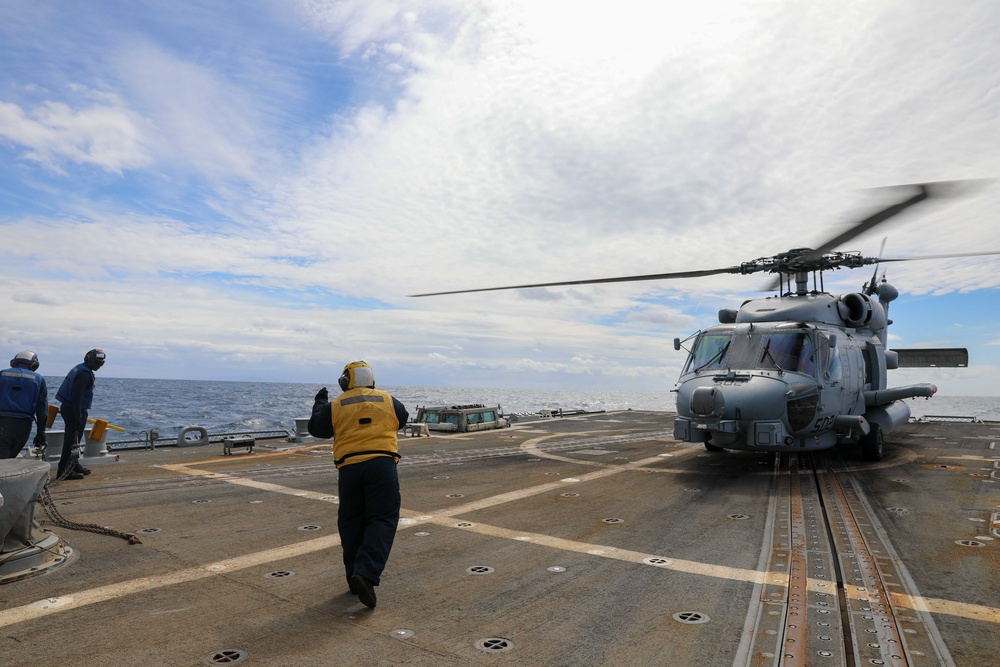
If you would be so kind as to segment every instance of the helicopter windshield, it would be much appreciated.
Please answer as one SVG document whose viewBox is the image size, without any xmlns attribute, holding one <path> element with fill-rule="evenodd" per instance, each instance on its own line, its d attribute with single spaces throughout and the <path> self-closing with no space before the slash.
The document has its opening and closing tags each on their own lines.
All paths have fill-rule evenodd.
<svg viewBox="0 0 1000 667">
<path fill-rule="evenodd" d="M 777 367 L 784 371 L 790 371 L 799 372 L 810 375 L 814 375 L 815 359 L 814 347 L 812 336 L 807 332 L 796 331 L 792 332 L 775 332 L 767 335 L 764 349 L 756 367 Z"/>
<path fill-rule="evenodd" d="M 704 370 L 716 370 L 724 368 L 723 362 L 732 340 L 732 331 L 728 330 L 724 332 L 706 333 L 698 337 L 689 358 L 685 372 L 690 372 Z"/>
<path fill-rule="evenodd" d="M 779 331 L 739 333 L 732 330 L 704 332 L 697 340 L 684 372 L 697 372 L 709 370 L 732 369 L 749 370 L 754 369 L 777 370 L 784 372 L 797 372 L 814 376 L 816 363 L 816 347 L 812 333 L 801 329 Z"/>
</svg>

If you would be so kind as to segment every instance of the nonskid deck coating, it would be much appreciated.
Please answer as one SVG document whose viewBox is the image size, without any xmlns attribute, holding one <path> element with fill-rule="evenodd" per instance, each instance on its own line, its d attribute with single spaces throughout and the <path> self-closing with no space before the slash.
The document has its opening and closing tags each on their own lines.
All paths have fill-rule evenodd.
<svg viewBox="0 0 1000 667">
<path fill-rule="evenodd" d="M 774 456 L 733 452 L 717 454 L 672 439 L 672 414 L 628 412 L 523 422 L 508 430 L 429 438 L 400 437 L 403 513 L 394 549 L 378 592 L 379 604 L 373 612 L 347 593 L 336 532 L 336 475 L 328 442 L 222 457 L 222 446 L 125 452 L 120 462 L 93 466 L 94 474 L 52 488 L 53 497 L 66 518 L 94 522 L 141 535 L 142 545 L 128 545 L 121 539 L 56 528 L 75 551 L 77 560 L 50 573 L 0 587 L 0 654 L 4 664 L 150 665 L 542 664 L 732 665 L 782 663 L 782 655 L 750 641 L 763 590 L 786 590 L 788 572 L 760 567 L 773 515 Z M 886 460 L 873 466 L 852 458 L 848 448 L 845 472 L 875 510 L 873 523 L 885 534 L 920 595 L 898 601 L 929 617 L 950 662 L 959 666 L 993 663 L 1000 656 L 1000 428 L 994 424 L 910 424 L 889 436 Z M 802 664 L 838 664 L 844 649 L 824 662 L 810 654 Z M 768 626 L 757 627 L 758 639 L 768 641 Z"/>
</svg>

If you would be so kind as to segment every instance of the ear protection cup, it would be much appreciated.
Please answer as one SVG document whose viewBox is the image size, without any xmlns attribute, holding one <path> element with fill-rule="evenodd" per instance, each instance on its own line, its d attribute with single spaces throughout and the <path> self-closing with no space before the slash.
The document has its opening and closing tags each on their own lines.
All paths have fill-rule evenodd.
<svg viewBox="0 0 1000 667">
<path fill-rule="evenodd" d="M 363 361 L 358 361 L 346 364 L 338 383 L 344 392 L 357 387 L 375 388 L 375 384 L 373 371 L 369 365 Z"/>
<path fill-rule="evenodd" d="M 90 369 L 95 371 L 99 369 L 104 365 L 106 356 L 102 349 L 96 348 L 98 349 L 93 349 L 87 352 L 84 358 L 85 362 Z"/>
</svg>

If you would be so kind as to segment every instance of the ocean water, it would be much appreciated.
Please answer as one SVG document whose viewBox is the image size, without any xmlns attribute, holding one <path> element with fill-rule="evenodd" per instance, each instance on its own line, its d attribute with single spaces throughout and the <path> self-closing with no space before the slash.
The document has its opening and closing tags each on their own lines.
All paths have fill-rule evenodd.
<svg viewBox="0 0 1000 667">
<path fill-rule="evenodd" d="M 98 376 L 90 417 L 104 419 L 126 431 L 109 433 L 108 441 L 138 439 L 142 432 L 157 428 L 161 438 L 168 438 L 189 425 L 203 426 L 211 433 L 221 433 L 286 429 L 293 432 L 295 418 L 308 417 L 318 385 L 299 383 L 200 381 L 109 378 Z M 554 409 L 596 411 L 632 410 L 674 412 L 674 395 L 670 392 L 423 387 L 387 387 L 382 387 L 404 403 L 412 417 L 418 406 L 480 403 L 490 406 L 499 405 L 506 414 L 535 413 L 545 408 Z M 908 400 L 913 416 L 943 415 L 976 417 L 989 421 L 1000 421 L 1000 397 L 959 397 L 937 396 L 932 399 Z M 55 402 L 54 393 L 62 378 L 47 378 L 50 402 Z"/>
</svg>

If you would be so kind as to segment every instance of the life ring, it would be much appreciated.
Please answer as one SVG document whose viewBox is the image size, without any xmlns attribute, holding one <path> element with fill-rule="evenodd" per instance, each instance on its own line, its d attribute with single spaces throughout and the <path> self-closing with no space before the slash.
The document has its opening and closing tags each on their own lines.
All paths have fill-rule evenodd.
<svg viewBox="0 0 1000 667">
<path fill-rule="evenodd" d="M 177 446 L 181 447 L 205 445 L 209 444 L 209 438 L 207 430 L 203 427 L 199 426 L 190 426 L 185 428 L 178 434 L 177 441 Z M 197 437 L 190 439 L 186 438 L 187 434 L 192 432 L 197 434 Z"/>
</svg>

